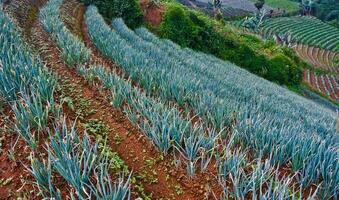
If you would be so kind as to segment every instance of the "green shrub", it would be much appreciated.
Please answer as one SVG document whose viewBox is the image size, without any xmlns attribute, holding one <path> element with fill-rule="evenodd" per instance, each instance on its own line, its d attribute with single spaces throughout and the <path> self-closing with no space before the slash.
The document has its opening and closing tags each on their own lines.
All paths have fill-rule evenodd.
<svg viewBox="0 0 339 200">
<path fill-rule="evenodd" d="M 123 18 L 125 22 L 129 27 L 133 29 L 139 26 L 143 23 L 143 17 L 140 6 L 137 0 L 80 0 L 87 5 L 93 4 L 97 6 L 100 13 L 105 19 L 106 20 L 110 23 L 113 18 L 119 18 L 119 17 Z"/>
<path fill-rule="evenodd" d="M 301 79 L 302 72 L 301 68 L 297 67 L 288 57 L 283 54 L 279 54 L 270 60 L 270 67 L 267 72 L 267 77 L 273 81 L 274 81 L 281 84 L 289 83 L 291 85 L 296 85 L 300 83 Z"/>
<path fill-rule="evenodd" d="M 171 3 L 172 4 L 167 4 L 167 8 L 161 25 L 158 31 L 161 37 L 169 39 L 183 47 L 188 47 L 205 53 L 212 54 L 224 60 L 228 60 L 253 73 L 272 81 L 286 85 L 298 85 L 300 82 L 300 78 L 301 74 L 298 65 L 294 65 L 295 61 L 300 62 L 300 59 L 290 51 L 284 50 L 288 56 L 294 57 L 291 60 L 282 54 L 276 57 L 271 60 L 267 57 L 258 53 L 253 49 L 259 49 L 260 45 L 264 46 L 261 40 L 254 36 L 248 35 L 239 35 L 242 39 L 241 42 L 229 35 L 217 31 L 211 22 L 207 20 L 198 13 L 186 9 L 179 5 Z M 269 46 L 275 47 L 273 42 L 265 44 Z"/>
<path fill-rule="evenodd" d="M 184 10 L 184 9 L 179 6 L 175 5 L 174 5 L 170 7 L 169 7 L 165 15 L 164 16 L 163 21 L 161 25 L 161 33 L 162 37 L 168 38 L 174 42 L 179 44 L 184 47 L 189 47 L 193 44 L 194 40 L 197 36 L 197 28 L 190 18 L 186 14 Z"/>
</svg>

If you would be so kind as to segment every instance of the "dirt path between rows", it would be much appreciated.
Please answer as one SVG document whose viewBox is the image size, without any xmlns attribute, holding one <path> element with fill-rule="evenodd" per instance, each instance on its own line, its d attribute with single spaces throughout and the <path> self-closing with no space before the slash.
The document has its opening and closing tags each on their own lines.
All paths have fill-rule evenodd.
<svg viewBox="0 0 339 200">
<path fill-rule="evenodd" d="M 29 167 L 30 165 L 29 159 L 27 159 L 30 154 L 30 150 L 23 139 L 22 139 L 16 134 L 12 133 L 9 129 L 10 123 L 13 119 L 13 116 L 9 107 L 10 106 L 5 106 L 4 112 L 1 114 L 0 112 L 0 199 L 15 199 L 21 197 L 26 197 L 32 195 L 37 195 L 37 193 L 30 182 L 34 180 L 25 166 Z"/>
<path fill-rule="evenodd" d="M 174 169 L 180 171 L 180 173 L 176 175 L 182 180 L 180 181 L 184 187 L 183 190 L 195 195 L 195 199 L 215 199 L 216 197 L 220 197 L 223 191 L 218 181 L 216 174 L 216 166 L 214 162 L 210 167 L 208 171 L 204 173 L 198 173 L 191 179 L 187 178 L 185 169 Z M 82 34 L 84 41 L 85 45 L 92 51 L 92 64 L 98 64 L 106 69 L 111 71 L 117 74 L 121 77 L 126 79 L 128 78 L 121 68 L 115 63 L 111 60 L 102 55 L 92 42 L 88 34 L 87 27 L 86 23 L 84 18 L 79 18 L 78 21 L 82 20 Z M 84 11 L 86 9 L 78 8 Z M 142 91 L 144 88 L 138 88 Z M 138 87 L 137 83 L 133 84 Z M 200 121 L 197 118 L 196 121 Z"/>
</svg>

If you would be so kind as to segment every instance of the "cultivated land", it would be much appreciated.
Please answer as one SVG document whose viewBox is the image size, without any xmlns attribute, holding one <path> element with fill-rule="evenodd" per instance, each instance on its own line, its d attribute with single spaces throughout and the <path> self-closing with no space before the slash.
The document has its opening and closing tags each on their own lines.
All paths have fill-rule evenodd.
<svg viewBox="0 0 339 200">
<path fill-rule="evenodd" d="M 143 26 L 131 30 L 122 18 L 115 18 L 107 23 L 94 5 L 85 6 L 76 0 L 65 1 L 61 0 L 14 0 L 0 6 L 0 191 L 0 197 L 7 199 L 23 198 L 28 199 L 138 199 L 263 199 L 336 199 L 338 195 L 339 179 L 337 117 L 336 113 L 285 88 L 252 74 L 230 62 L 187 48 L 183 48 L 169 40 L 160 38 Z M 307 43 L 294 47 L 299 56 L 310 63 L 320 72 L 313 75 L 314 69 L 304 71 L 304 79 L 321 92 L 326 93 L 335 100 L 339 98 L 336 65 L 333 61 L 337 55 L 328 49 L 315 48 Z"/>
<path fill-rule="evenodd" d="M 305 68 L 303 74 L 303 82 L 308 88 L 335 103 L 338 104 L 338 100 L 339 70 L 339 65 L 337 60 L 339 59 L 338 47 L 339 43 L 339 29 L 311 16 L 293 16 L 291 17 L 278 17 L 265 20 L 263 24 L 256 32 L 258 34 L 262 37 L 269 40 L 277 37 L 278 36 L 282 37 L 287 36 L 289 39 L 288 44 L 297 54 L 301 59 L 309 64 L 312 68 Z M 241 27 L 242 21 L 238 21 L 234 23 L 237 27 Z"/>
<path fill-rule="evenodd" d="M 267 37 L 271 37 L 277 34 L 283 35 L 288 33 L 291 37 L 292 43 L 294 43 L 294 48 L 298 55 L 307 62 L 311 64 L 317 70 L 323 71 L 323 74 L 313 70 L 305 70 L 303 81 L 315 90 L 337 102 L 338 102 L 338 90 L 339 76 L 338 78 L 339 66 L 335 62 L 339 57 L 337 46 L 339 45 L 339 29 L 329 25 L 317 19 L 310 17 L 282 17 L 266 21 L 261 30 L 261 34 Z"/>
<path fill-rule="evenodd" d="M 339 29 L 323 22 L 315 18 L 311 17 L 302 17 L 298 16 L 296 17 L 283 17 L 267 20 L 269 21 L 265 22 L 261 30 L 261 31 L 266 37 L 270 37 L 277 33 L 282 34 L 289 33 L 292 37 L 292 41 L 321 48 L 332 51 L 338 51 L 337 46 L 339 43 Z"/>
<path fill-rule="evenodd" d="M 296 2 L 288 0 L 266 0 L 266 4 L 271 7 L 276 9 L 285 10 L 287 12 L 297 12 L 299 9 L 299 4 Z M 255 2 L 253 0 L 251 1 Z"/>
</svg>

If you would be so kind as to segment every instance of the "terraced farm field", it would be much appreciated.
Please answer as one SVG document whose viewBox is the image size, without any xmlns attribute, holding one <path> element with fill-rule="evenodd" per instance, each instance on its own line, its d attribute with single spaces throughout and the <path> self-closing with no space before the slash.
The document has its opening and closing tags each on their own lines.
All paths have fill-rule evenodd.
<svg viewBox="0 0 339 200">
<path fill-rule="evenodd" d="M 302 59 L 314 67 L 314 70 L 309 70 L 305 70 L 303 81 L 316 91 L 331 99 L 336 102 L 338 101 L 335 91 L 338 90 L 339 68 L 335 61 L 339 58 L 339 55 L 337 47 L 339 44 L 339 29 L 329 25 L 313 17 L 305 17 L 297 16 L 295 17 L 281 17 L 267 20 L 263 25 L 260 31 L 263 36 L 267 38 L 271 38 L 275 35 L 289 34 L 291 38 L 292 47 L 298 55 Z M 315 70 L 319 70 L 322 71 L 322 75 L 316 75 Z"/>
<path fill-rule="evenodd" d="M 338 51 L 337 47 L 339 43 L 339 29 L 333 26 L 327 24 L 315 18 L 311 17 L 299 16 L 293 17 L 281 17 L 267 20 L 263 25 L 261 29 L 261 34 L 268 38 L 274 36 L 274 34 L 290 34 L 292 39 L 293 43 L 297 43 L 312 46 L 317 47 L 331 51 Z"/>
<path fill-rule="evenodd" d="M 330 75 L 326 74 L 322 75 L 316 75 L 313 71 L 307 70 L 305 70 L 304 75 L 304 82 L 308 83 L 311 87 L 315 89 L 319 92 L 327 96 L 328 96 L 335 101 L 339 102 L 339 83 L 338 76 Z"/>
<path fill-rule="evenodd" d="M 110 199 L 114 200 L 135 199 L 277 199 L 336 199 L 339 188 L 339 138 L 336 128 L 336 113 L 271 82 L 254 75 L 230 62 L 226 62 L 209 55 L 181 47 L 169 40 L 161 39 L 142 26 L 132 31 L 121 18 L 115 18 L 108 25 L 94 5 L 85 6 L 76 1 L 49 0 L 40 5 L 30 27 L 21 24 L 17 14 L 10 12 L 12 4 L 30 7 L 32 2 L 16 0 L 0 7 L 0 109 L 0 144 L 0 162 L 1 197 L 9 199 Z M 309 79 L 323 89 L 332 79 L 315 78 L 318 82 L 310 75 Z M 24 38 L 20 33 L 23 27 L 28 35 Z M 11 170 L 11 165 L 18 171 Z"/>
<path fill-rule="evenodd" d="M 328 72 L 333 73 L 339 74 L 339 67 L 335 62 L 335 60 L 339 59 L 339 53 L 326 50 L 315 47 L 310 46 L 301 44 L 294 46 L 294 49 L 300 57 L 314 66 L 315 68 L 323 70 Z"/>
<path fill-rule="evenodd" d="M 305 69 L 304 73 L 303 82 L 310 86 L 314 90 L 331 99 L 335 102 L 338 102 L 338 96 L 337 92 L 339 89 L 338 83 L 339 81 L 339 65 L 335 64 L 335 60 L 339 58 L 339 53 L 326 50 L 315 47 L 299 44 L 294 46 L 294 49 L 300 58 L 307 62 L 311 64 L 314 68 L 313 70 Z M 321 71 L 321 75 L 317 75 L 316 70 Z"/>
</svg>

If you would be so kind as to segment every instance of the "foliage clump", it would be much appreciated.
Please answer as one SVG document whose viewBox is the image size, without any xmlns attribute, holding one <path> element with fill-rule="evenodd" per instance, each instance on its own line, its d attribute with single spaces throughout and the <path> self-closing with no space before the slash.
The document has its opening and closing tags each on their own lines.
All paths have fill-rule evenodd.
<svg viewBox="0 0 339 200">
<path fill-rule="evenodd" d="M 206 53 L 214 55 L 221 59 L 230 61 L 243 68 L 268 80 L 284 85 L 299 85 L 301 81 L 301 77 L 302 71 L 300 65 L 298 65 L 299 59 L 291 54 L 292 57 L 281 55 L 272 56 L 271 58 L 261 53 L 261 49 L 256 49 L 253 47 L 264 42 L 253 36 L 241 34 L 242 35 L 236 35 L 231 32 L 225 32 L 217 30 L 218 27 L 210 20 L 196 12 L 188 10 L 179 5 L 174 3 L 171 3 L 167 5 L 166 13 L 164 14 L 162 23 L 158 30 L 161 37 L 169 39 L 183 47 L 186 47 Z"/>
<path fill-rule="evenodd" d="M 140 6 L 138 2 L 139 1 L 133 0 L 81 0 L 85 5 L 89 5 L 91 4 L 96 5 L 100 13 L 105 19 L 106 20 L 110 22 L 113 18 L 123 18 L 125 22 L 129 27 L 133 29 L 141 25 L 143 21 L 143 18 Z"/>
</svg>

